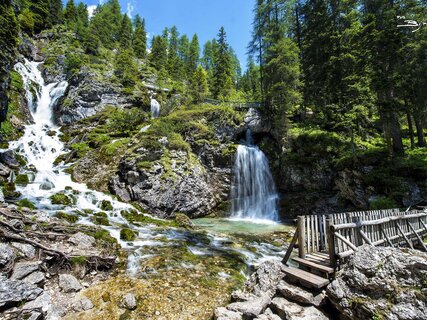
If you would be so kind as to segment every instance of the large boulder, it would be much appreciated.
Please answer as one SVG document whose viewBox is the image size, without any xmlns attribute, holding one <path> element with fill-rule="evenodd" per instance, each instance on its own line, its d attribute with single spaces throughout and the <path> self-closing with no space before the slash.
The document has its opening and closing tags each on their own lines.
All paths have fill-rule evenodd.
<svg viewBox="0 0 427 320">
<path fill-rule="evenodd" d="M 11 280 L 4 277 L 0 277 L 0 310 L 12 307 L 26 301 L 31 301 L 37 298 L 43 291 L 42 289 L 32 284 L 26 283 L 22 281 L 18 280 Z"/>
<path fill-rule="evenodd" d="M 15 258 L 15 254 L 13 249 L 7 244 L 3 243 L 0 243 L 0 269 L 1 269 L 8 266 L 12 264 Z"/>
<path fill-rule="evenodd" d="M 67 293 L 71 292 L 75 292 L 79 291 L 83 288 L 78 280 L 73 276 L 69 274 L 63 274 L 59 275 L 59 286 L 63 291 Z"/>
<path fill-rule="evenodd" d="M 343 316 L 352 319 L 370 319 L 374 318 L 395 319 L 425 319 L 427 312 L 426 296 L 427 288 L 427 254 L 414 250 L 385 247 L 374 247 L 366 245 L 359 248 L 349 261 L 338 274 L 335 280 L 327 287 L 327 297 Z"/>
</svg>

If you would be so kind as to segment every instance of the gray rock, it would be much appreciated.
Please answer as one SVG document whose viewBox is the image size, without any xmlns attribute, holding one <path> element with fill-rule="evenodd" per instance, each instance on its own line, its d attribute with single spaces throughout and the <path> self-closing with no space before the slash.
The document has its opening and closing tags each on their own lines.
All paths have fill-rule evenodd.
<svg viewBox="0 0 427 320">
<path fill-rule="evenodd" d="M 86 297 L 84 297 L 78 301 L 74 304 L 73 309 L 74 311 L 79 312 L 86 311 L 92 309 L 94 306 L 91 300 Z"/>
<path fill-rule="evenodd" d="M 242 313 L 228 310 L 227 309 L 223 307 L 220 307 L 215 310 L 214 320 L 241 320 L 243 319 L 243 315 Z"/>
<path fill-rule="evenodd" d="M 260 315 L 256 318 L 253 320 L 279 320 L 283 319 L 279 316 L 275 314 L 264 314 Z"/>
<path fill-rule="evenodd" d="M 16 169 L 20 167 L 20 164 L 16 158 L 15 153 L 13 150 L 8 150 L 4 152 L 1 152 L 0 155 L 0 162 L 9 167 L 13 169 Z"/>
<path fill-rule="evenodd" d="M 36 310 L 41 311 L 44 315 L 50 310 L 51 306 L 51 296 L 48 292 L 44 291 L 43 293 L 34 300 L 26 303 L 23 307 L 22 309 L 25 310 Z"/>
<path fill-rule="evenodd" d="M 271 307 L 274 312 L 278 315 L 283 319 L 292 320 L 328 320 L 328 318 L 319 310 L 312 306 L 308 307 L 304 307 L 297 304 L 293 302 L 291 302 L 284 298 L 280 297 L 276 297 L 272 300 Z"/>
<path fill-rule="evenodd" d="M 92 248 L 95 242 L 95 238 L 93 237 L 80 232 L 77 233 L 68 239 L 69 242 L 77 246 L 82 249 L 85 249 Z"/>
<path fill-rule="evenodd" d="M 82 287 L 78 280 L 73 276 L 69 274 L 63 274 L 59 275 L 59 286 L 63 291 L 67 293 L 70 292 L 75 292 L 79 291 L 83 288 Z"/>
<path fill-rule="evenodd" d="M 281 281 L 277 287 L 278 292 L 284 297 L 291 301 L 299 303 L 305 305 L 312 305 L 318 307 L 324 303 L 326 297 L 324 291 L 316 295 L 300 287 L 291 284 L 285 281 Z"/>
<path fill-rule="evenodd" d="M 8 308 L 19 304 L 26 301 L 30 301 L 36 299 L 43 291 L 43 290 L 34 285 L 23 282 L 24 281 L 7 279 L 4 277 L 0 277 L 0 308 Z"/>
<path fill-rule="evenodd" d="M 244 317 L 253 318 L 263 313 L 271 302 L 271 299 L 268 293 L 263 295 L 252 300 L 247 301 L 243 302 L 238 302 L 232 303 L 227 306 L 227 309 L 233 311 L 242 313 Z"/>
<path fill-rule="evenodd" d="M 130 293 L 128 293 L 122 297 L 122 299 L 120 303 L 120 307 L 130 310 L 135 310 L 137 307 L 137 303 L 134 294 Z"/>
<path fill-rule="evenodd" d="M 0 243 L 0 269 L 5 267 L 9 265 L 13 262 L 15 258 L 15 254 L 14 251 L 9 245 L 4 243 Z"/>
<path fill-rule="evenodd" d="M 380 315 L 384 318 L 391 319 L 424 319 L 427 312 L 427 306 L 424 299 L 420 296 L 423 280 L 427 278 L 427 254 L 415 250 L 384 247 L 373 247 L 365 245 L 359 248 L 342 270 L 338 273 L 336 278 L 327 288 L 327 296 L 336 309 L 347 318 L 356 319 L 367 319 Z M 393 308 L 388 308 L 389 297 L 393 297 Z"/>
<path fill-rule="evenodd" d="M 40 271 L 37 271 L 30 274 L 21 280 L 27 283 L 36 285 L 43 288 L 45 280 L 45 275 L 44 273 Z"/>
<path fill-rule="evenodd" d="M 10 173 L 10 169 L 6 166 L 4 164 L 0 163 L 0 176 L 7 177 L 8 177 Z"/>
<path fill-rule="evenodd" d="M 250 292 L 258 296 L 268 293 L 271 297 L 275 294 L 278 283 L 284 278 L 285 274 L 283 273 L 284 265 L 279 261 L 271 260 L 273 261 L 267 261 L 261 264 L 256 271 L 250 276 L 249 280 L 245 283 L 246 291 Z"/>
<path fill-rule="evenodd" d="M 28 259 L 32 259 L 34 258 L 36 254 L 36 250 L 32 245 L 23 243 L 15 242 L 14 242 L 10 244 L 16 249 L 17 249 L 18 253 L 19 254 Z"/>
<path fill-rule="evenodd" d="M 38 262 L 28 262 L 16 263 L 11 277 L 12 280 L 20 280 L 24 278 L 30 274 L 38 270 L 39 270 L 39 268 L 40 262 L 36 261 Z"/>
</svg>

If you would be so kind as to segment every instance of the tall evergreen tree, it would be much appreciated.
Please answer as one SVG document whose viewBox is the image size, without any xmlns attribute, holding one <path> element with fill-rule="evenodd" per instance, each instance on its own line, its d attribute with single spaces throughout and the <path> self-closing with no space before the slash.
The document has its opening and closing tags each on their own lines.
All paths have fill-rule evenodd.
<svg viewBox="0 0 427 320">
<path fill-rule="evenodd" d="M 207 97 L 209 93 L 209 90 L 207 78 L 207 73 L 200 64 L 194 73 L 191 79 L 191 94 L 193 102 L 198 103 L 200 103 L 204 101 Z"/>
<path fill-rule="evenodd" d="M 123 14 L 120 30 L 120 46 L 127 49 L 131 48 L 132 44 L 133 33 L 132 22 L 130 18 L 129 18 L 127 14 Z"/>
<path fill-rule="evenodd" d="M 149 59 L 151 66 L 153 66 L 156 70 L 164 75 L 166 71 L 167 67 L 167 49 L 168 45 L 167 40 L 165 37 L 161 36 L 155 36 L 152 41 L 151 50 L 149 57 Z"/>
<path fill-rule="evenodd" d="M 146 57 L 147 46 L 146 41 L 147 43 L 147 35 L 145 29 L 145 20 L 142 20 L 140 16 L 136 15 L 135 19 L 134 24 L 135 29 L 133 39 L 133 47 L 135 54 L 136 58 L 142 59 Z"/>
<path fill-rule="evenodd" d="M 213 76 L 213 94 L 216 99 L 225 99 L 230 96 L 231 92 L 233 89 L 232 74 L 233 70 L 232 59 L 230 53 L 229 46 L 227 41 L 226 32 L 222 26 L 218 34 L 217 47 L 215 51 L 214 65 Z"/>
<path fill-rule="evenodd" d="M 40 33 L 43 29 L 51 27 L 51 23 L 49 15 L 50 4 L 49 1 L 43 0 L 32 0 L 30 3 L 29 8 L 32 13 L 33 13 L 34 21 L 34 29 L 35 33 Z"/>
<path fill-rule="evenodd" d="M 169 36 L 168 51 L 167 49 L 168 55 L 168 72 L 172 79 L 177 80 L 179 80 L 181 75 L 179 55 L 178 56 L 179 38 L 179 33 L 176 26 L 173 26 L 169 31 Z"/>
<path fill-rule="evenodd" d="M 75 30 L 77 25 L 78 16 L 77 9 L 75 5 L 74 0 L 68 0 L 65 8 L 64 15 L 65 21 L 67 25 L 70 29 Z"/>
<path fill-rule="evenodd" d="M 54 25 L 60 24 L 63 23 L 63 18 L 64 20 L 63 13 L 63 9 L 62 0 L 50 0 L 50 9 L 49 11 L 51 24 Z"/>
<path fill-rule="evenodd" d="M 187 71 L 189 75 L 194 74 L 195 70 L 196 71 L 199 64 L 200 58 L 200 47 L 198 38 L 197 34 L 194 34 L 191 41 L 189 49 L 189 54 L 188 58 Z"/>
</svg>

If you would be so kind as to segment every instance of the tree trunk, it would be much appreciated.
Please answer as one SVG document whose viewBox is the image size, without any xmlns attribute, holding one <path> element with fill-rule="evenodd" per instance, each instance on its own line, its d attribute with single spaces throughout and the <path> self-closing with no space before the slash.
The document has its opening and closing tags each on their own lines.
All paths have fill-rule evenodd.
<svg viewBox="0 0 427 320">
<path fill-rule="evenodd" d="M 406 111 L 408 126 L 409 134 L 411 146 L 411 148 L 412 150 L 415 146 L 414 136 L 413 125 L 411 113 L 407 105 L 406 104 L 406 100 L 405 103 L 406 107 Z"/>
<path fill-rule="evenodd" d="M 414 120 L 416 128 L 417 134 L 417 145 L 420 147 L 424 147 L 426 146 L 425 141 L 423 129 L 423 125 L 421 117 L 418 114 L 414 113 Z"/>
<path fill-rule="evenodd" d="M 391 113 L 390 111 L 390 119 L 389 117 L 390 122 L 389 125 L 392 142 L 393 151 L 395 154 L 402 155 L 404 154 L 404 148 L 403 144 L 402 139 L 400 124 L 398 118 L 398 116 L 396 112 L 392 111 Z"/>
</svg>

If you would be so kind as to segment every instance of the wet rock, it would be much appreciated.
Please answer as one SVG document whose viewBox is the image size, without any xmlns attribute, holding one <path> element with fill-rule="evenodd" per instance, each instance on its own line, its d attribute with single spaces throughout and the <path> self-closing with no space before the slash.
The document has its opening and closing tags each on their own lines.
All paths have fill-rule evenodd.
<svg viewBox="0 0 427 320">
<path fill-rule="evenodd" d="M 222 307 L 215 309 L 215 314 L 214 319 L 217 320 L 242 320 L 243 318 L 242 319 L 243 314 L 242 313 L 228 310 L 226 308 Z"/>
<path fill-rule="evenodd" d="M 272 300 L 271 307 L 276 314 L 280 316 L 280 318 L 290 320 L 328 320 L 328 318 L 319 310 L 314 307 L 303 307 L 298 304 L 291 302 L 284 298 L 280 297 L 276 297 Z"/>
<path fill-rule="evenodd" d="M 249 129 L 254 133 L 266 133 L 270 131 L 270 125 L 265 120 L 264 122 L 258 110 L 251 107 L 245 115 L 244 120 L 244 130 L 245 132 L 248 128 Z"/>
<path fill-rule="evenodd" d="M 0 309 L 4 308 L 8 308 L 19 304 L 26 301 L 30 301 L 36 299 L 43 291 L 43 290 L 34 285 L 23 282 L 24 281 L 7 279 L 4 277 L 0 277 Z"/>
<path fill-rule="evenodd" d="M 130 293 L 128 293 L 122 297 L 122 299 L 120 303 L 120 307 L 123 308 L 130 310 L 135 310 L 137 307 L 137 303 L 134 294 Z"/>
<path fill-rule="evenodd" d="M 73 276 L 69 274 L 63 274 L 59 275 L 59 286 L 63 291 L 67 293 L 70 292 L 75 292 L 79 291 L 83 288 L 82 287 L 78 280 Z"/>
<path fill-rule="evenodd" d="M 0 162 L 5 165 L 11 168 L 16 169 L 20 167 L 20 163 L 19 162 L 16 158 L 14 151 L 10 150 L 6 150 L 8 151 L 2 152 L 0 154 Z"/>
<path fill-rule="evenodd" d="M 36 254 L 36 250 L 32 245 L 23 243 L 15 242 L 11 243 L 11 244 L 18 252 L 18 254 L 28 259 L 32 259 L 34 258 Z"/>
<path fill-rule="evenodd" d="M 191 220 L 188 216 L 184 214 L 179 214 L 178 212 L 175 217 L 175 221 L 178 225 L 179 226 L 185 228 L 190 229 L 194 228 L 194 225 Z"/>
<path fill-rule="evenodd" d="M 83 298 L 76 302 L 73 307 L 73 310 L 77 312 L 87 311 L 88 310 L 93 309 L 94 306 L 91 300 L 86 297 L 83 297 Z"/>
<path fill-rule="evenodd" d="M 55 186 L 51 181 L 47 180 L 46 180 L 42 182 L 39 187 L 42 190 L 50 190 L 54 188 Z"/>
<path fill-rule="evenodd" d="M 15 256 L 14 249 L 13 251 L 12 247 L 7 244 L 3 243 L 0 243 L 0 269 L 1 269 L 13 263 Z"/>
<path fill-rule="evenodd" d="M 32 273 L 39 270 L 39 268 L 40 262 L 36 261 L 38 262 L 24 262 L 15 264 L 13 272 L 11 278 L 13 280 L 20 280 Z"/>
<path fill-rule="evenodd" d="M 306 289 L 291 284 L 285 281 L 281 281 L 277 287 L 278 292 L 284 297 L 291 301 L 293 301 L 305 305 L 312 305 L 318 307 L 324 303 L 326 297 L 324 291 L 316 295 L 309 291 L 305 290 Z"/>
<path fill-rule="evenodd" d="M 251 319 L 263 313 L 270 303 L 271 301 L 269 294 L 265 294 L 245 302 L 236 302 L 231 304 L 227 306 L 227 309 L 233 311 L 242 313 L 244 317 Z"/>
<path fill-rule="evenodd" d="M 85 249 L 92 248 L 95 242 L 95 238 L 93 237 L 80 232 L 77 233 L 68 239 L 68 243 L 69 242 L 73 244 L 82 249 Z"/>
<path fill-rule="evenodd" d="M 0 176 L 6 177 L 9 176 L 10 172 L 10 169 L 6 166 L 4 164 L 0 163 Z"/>
<path fill-rule="evenodd" d="M 423 288 L 423 284 L 427 276 L 427 254 L 415 250 L 384 247 L 373 247 L 365 245 L 359 248 L 349 261 L 337 275 L 336 279 L 327 287 L 327 296 L 336 309 L 346 318 L 355 319 L 367 319 L 378 317 L 392 319 L 423 319 L 427 313 L 427 306 L 424 299 L 420 294 Z M 393 305 L 389 307 L 389 298 L 393 296 Z"/>
<path fill-rule="evenodd" d="M 38 271 L 30 274 L 24 278 L 23 277 L 22 281 L 27 283 L 36 285 L 43 288 L 45 280 L 45 274 L 42 272 Z"/>
</svg>

